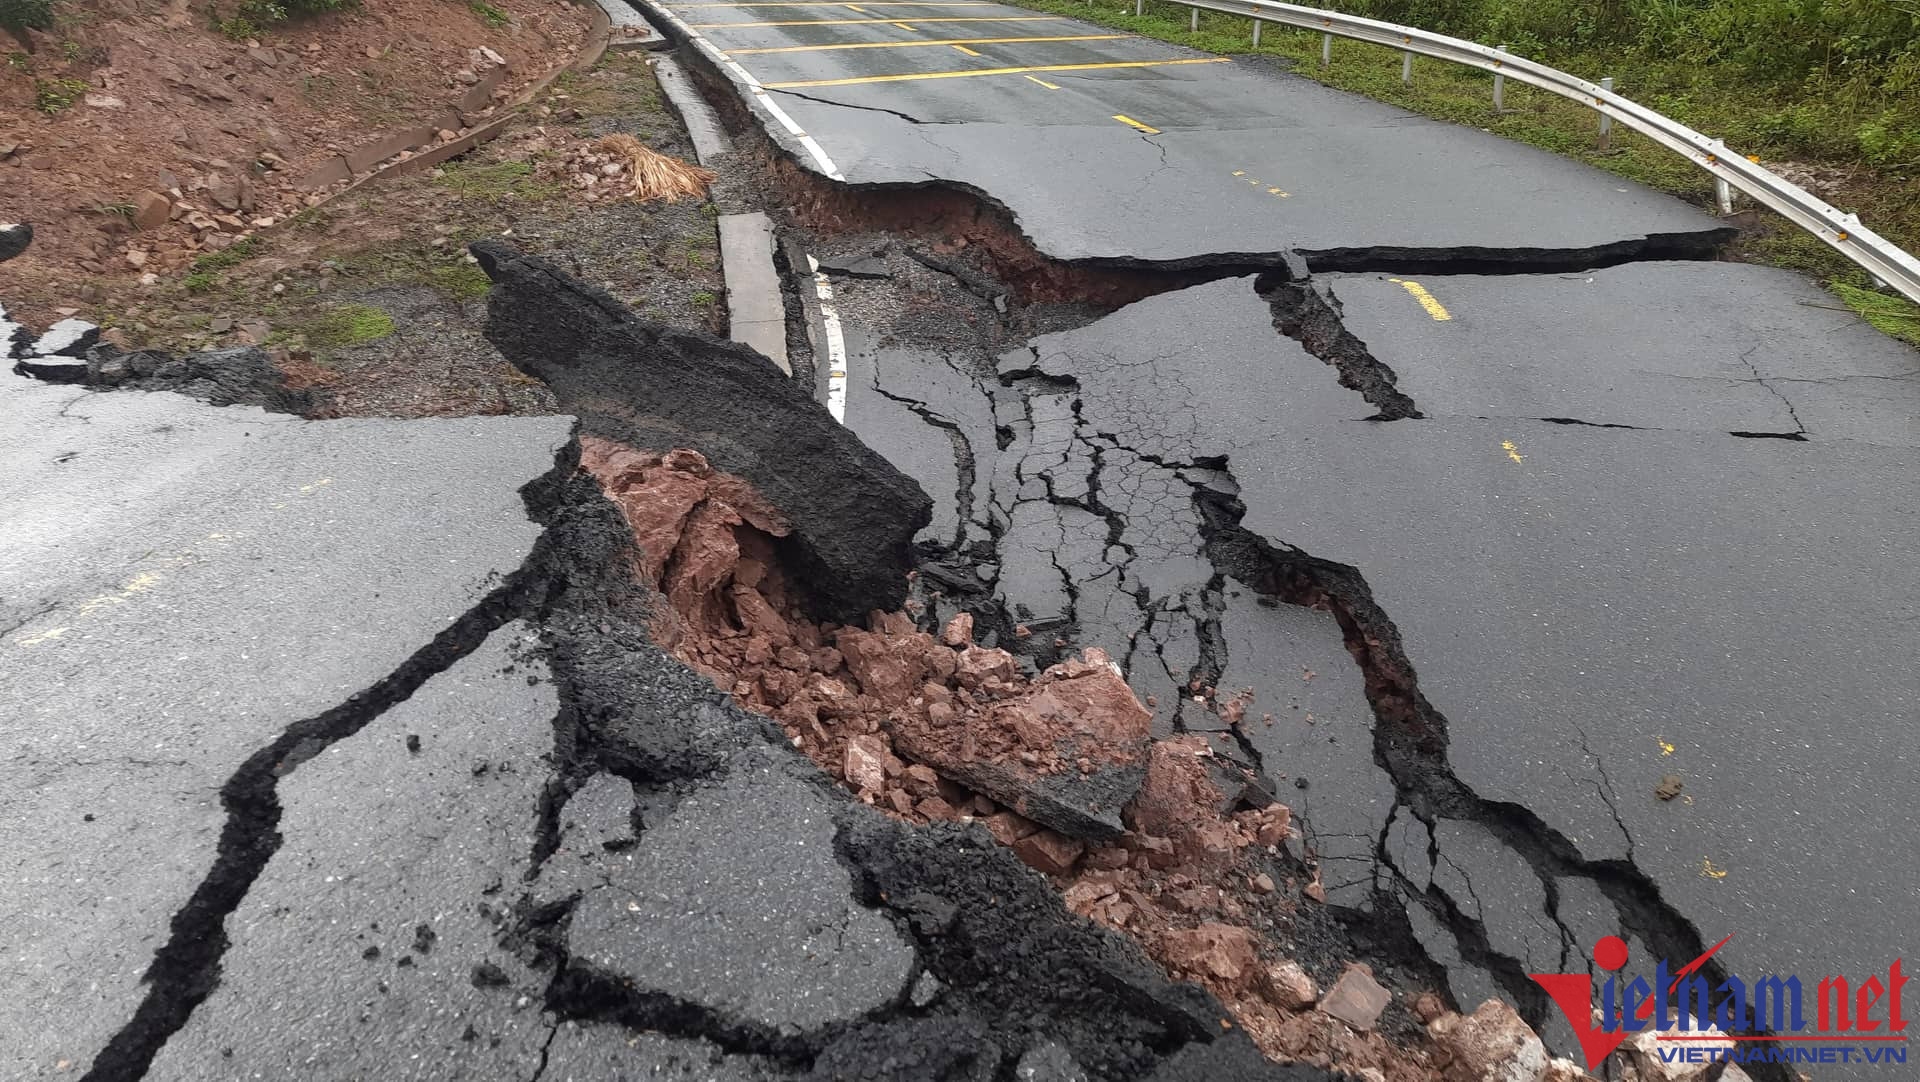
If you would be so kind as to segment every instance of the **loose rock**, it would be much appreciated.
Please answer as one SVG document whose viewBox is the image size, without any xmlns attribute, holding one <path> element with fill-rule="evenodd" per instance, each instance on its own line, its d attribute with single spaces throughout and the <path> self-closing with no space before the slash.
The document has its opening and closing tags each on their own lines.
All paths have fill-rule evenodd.
<svg viewBox="0 0 1920 1082">
<path fill-rule="evenodd" d="M 1321 1011 L 1359 1030 L 1370 1030 L 1376 1023 L 1381 1013 L 1391 1000 L 1391 994 L 1374 980 L 1370 967 L 1363 964 L 1350 964 L 1322 998 L 1319 1005 Z"/>
</svg>

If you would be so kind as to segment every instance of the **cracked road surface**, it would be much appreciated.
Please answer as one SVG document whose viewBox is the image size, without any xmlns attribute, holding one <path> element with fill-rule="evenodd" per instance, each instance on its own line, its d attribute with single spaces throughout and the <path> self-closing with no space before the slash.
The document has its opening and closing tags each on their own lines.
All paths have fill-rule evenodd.
<svg viewBox="0 0 1920 1082">
<path fill-rule="evenodd" d="M 33 1078 L 64 1061 L 81 1071 L 143 1001 L 142 975 L 169 934 L 169 921 L 210 874 L 225 822 L 220 790 L 241 765 L 298 721 L 323 715 L 392 673 L 523 562 L 539 531 L 525 516 L 518 487 L 550 471 L 569 434 L 566 419 L 309 422 L 247 408 L 217 409 L 171 395 L 99 394 L 2 375 L 7 406 L 0 441 L 9 469 L 0 481 L 0 686 L 9 705 L 0 807 L 14 886 L 0 900 L 10 992 L 0 1010 L 0 1075 Z"/>
<path fill-rule="evenodd" d="M 1207 991 L 1170 981 L 1134 944 L 1072 916 L 1052 888 L 975 825 L 907 829 L 827 781 L 778 730 L 653 645 L 653 603 L 635 585 L 632 528 L 579 466 L 571 417 L 308 421 L 247 407 L 216 408 L 172 393 L 95 392 L 6 376 L 4 501 L 0 665 L 10 755 L 1 771 L 9 864 L 0 1073 L 9 1079 L 407 1079 L 992 1080 L 1019 1066 L 1035 1079 L 1174 1077 L 1199 1055 L 1261 1078 L 1258 1053 Z M 1308 1082 L 1331 1077 L 1305 1068 L 1269 1077 Z M 925 520 L 910 490 L 905 518 Z"/>
<path fill-rule="evenodd" d="M 1474 257 L 1513 263 L 1583 252 L 1586 259 L 1626 256 L 1653 247 L 1699 251 L 1722 229 L 1713 220 L 1664 196 L 1551 154 L 1340 92 L 1270 69 L 999 3 L 903 4 L 852 13 L 841 4 L 763 5 L 663 0 L 652 6 L 706 39 L 765 88 L 770 100 L 851 184 L 957 183 L 1007 206 L 1039 249 L 1056 258 L 1175 261 L 1245 253 L 1303 252 L 1316 267 L 1370 266 L 1385 258 Z M 779 119 L 765 116 L 770 131 L 807 168 L 826 169 Z"/>
<path fill-rule="evenodd" d="M 1716 223 L 1679 203 L 1562 159 L 1265 70 L 1004 5 L 941 7 L 853 18 L 836 8 L 663 3 L 680 32 L 700 34 L 764 90 L 754 115 L 797 162 L 862 187 L 939 183 L 1004 207 L 1039 259 L 1119 268 L 1248 267 L 1247 253 L 1292 253 L 1289 269 L 1166 292 L 1022 346 L 914 344 L 915 320 L 889 314 L 870 280 L 835 282 L 847 344 L 848 424 L 941 500 L 922 542 L 968 564 L 1039 645 L 1106 647 L 1155 709 L 1158 730 L 1222 728 L 1192 691 L 1257 689 L 1236 748 L 1293 793 L 1331 905 L 1357 919 L 1397 922 L 1437 964 L 1463 1008 L 1496 994 L 1514 1002 L 1560 1053 L 1574 1051 L 1570 1032 L 1525 974 L 1581 968 L 1599 935 L 1625 934 L 1638 957 L 1690 958 L 1728 932 L 1739 933 L 1725 966 L 1743 973 L 1867 972 L 1916 947 L 1920 878 L 1884 844 L 1920 836 L 1911 718 L 1920 715 L 1920 576 L 1905 537 L 1920 495 L 1920 360 L 1795 274 L 1750 265 L 1668 261 L 1713 250 Z M 1678 800 L 1653 794 L 1665 774 L 1684 779 Z"/>
<path fill-rule="evenodd" d="M 1450 310 L 1437 321 L 1395 275 L 1342 275 L 1318 280 L 1353 340 L 1329 350 L 1337 369 L 1280 332 L 1300 303 L 1242 277 L 1160 294 L 1072 331 L 1043 335 L 974 373 L 975 402 L 964 402 L 951 355 L 853 368 L 890 400 L 940 404 L 932 416 L 849 409 L 848 424 L 876 430 L 875 445 L 941 446 L 957 428 L 969 460 L 922 477 L 930 493 L 972 475 L 973 537 L 991 539 L 996 598 L 1038 632 L 1112 650 L 1169 729 L 1225 727 L 1185 702 L 1195 676 L 1221 694 L 1257 689 L 1240 737 L 1300 811 L 1332 905 L 1357 914 L 1400 913 L 1465 1006 L 1496 995 L 1528 1005 L 1550 1043 L 1571 1049 L 1571 1032 L 1531 996 L 1525 974 L 1579 968 L 1597 936 L 1622 932 L 1646 955 L 1737 932 L 1742 972 L 1867 971 L 1911 947 L 1919 883 L 1876 839 L 1916 834 L 1913 750 L 1904 735 L 1920 696 L 1911 661 L 1920 585 L 1900 538 L 1916 498 L 1920 361 L 1787 272 L 1730 264 L 1646 263 L 1579 275 L 1423 276 L 1416 283 Z M 1272 601 L 1275 568 L 1306 569 L 1352 594 L 1334 605 L 1414 669 L 1439 740 L 1368 695 L 1329 615 Z M 1344 370 L 1365 383 L 1385 365 L 1421 415 L 1393 420 L 1339 381 Z M 1685 776 L 1684 800 L 1656 800 L 1654 782 L 1675 770 Z M 1267 566 L 1222 541 L 1222 525 L 1253 537 Z"/>
</svg>

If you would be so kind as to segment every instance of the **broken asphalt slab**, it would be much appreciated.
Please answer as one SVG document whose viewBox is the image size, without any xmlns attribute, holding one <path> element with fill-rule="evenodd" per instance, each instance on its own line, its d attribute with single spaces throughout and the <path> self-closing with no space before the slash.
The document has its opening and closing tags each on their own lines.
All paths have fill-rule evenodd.
<svg viewBox="0 0 1920 1082">
<path fill-rule="evenodd" d="M 647 450 L 697 449 L 717 467 L 744 478 L 791 518 L 793 533 L 780 544 L 798 570 L 819 615 L 842 622 L 856 621 L 871 610 L 894 611 L 904 600 L 912 537 L 930 520 L 931 502 L 915 483 L 862 444 L 762 355 L 742 345 L 641 320 L 615 298 L 566 276 L 551 265 L 494 241 L 472 247 L 493 282 L 486 334 L 510 361 L 548 384 L 589 433 Z"/>
<path fill-rule="evenodd" d="M 995 413 L 1004 446 L 970 440 L 984 505 L 1014 527 L 999 537 L 1000 596 L 1011 612 L 1038 596 L 1078 617 L 1103 588 L 1058 526 L 1021 534 L 1014 510 L 1066 505 L 1123 539 L 1193 530 L 1193 539 L 1109 554 L 1122 581 L 1177 583 L 1191 552 L 1213 560 L 1234 589 L 1271 589 L 1291 571 L 1343 587 L 1377 665 L 1400 653 L 1437 719 L 1438 733 L 1411 727 L 1390 685 L 1370 718 L 1335 621 L 1202 597 L 1188 613 L 1200 634 L 1194 664 L 1219 664 L 1222 696 L 1245 686 L 1281 698 L 1313 667 L 1317 725 L 1261 725 L 1257 696 L 1243 734 L 1273 775 L 1306 774 L 1303 812 L 1333 903 L 1362 913 L 1397 904 L 1466 1007 L 1491 994 L 1525 1003 L 1527 967 L 1556 969 L 1596 935 L 1638 926 L 1642 953 L 1674 953 L 1737 928 L 1752 940 L 1738 966 L 1754 970 L 1871 969 L 1901 936 L 1900 916 L 1879 901 L 1912 894 L 1913 876 L 1850 840 L 1849 824 L 1869 816 L 1899 837 L 1914 832 L 1912 770 L 1897 735 L 1920 695 L 1905 661 L 1920 593 L 1897 541 L 1917 466 L 1892 418 L 1913 415 L 1910 356 L 1845 312 L 1790 318 L 1820 296 L 1780 271 L 1675 262 L 1568 276 L 1321 277 L 1365 349 L 1320 360 L 1275 326 L 1298 327 L 1303 290 L 1260 295 L 1246 277 L 1161 294 L 1003 356 L 998 370 L 1021 404 Z M 1828 418 L 1799 440 L 1739 438 L 1722 425 L 1765 421 L 1782 399 Z M 1074 646 L 1105 646 L 1141 673 L 1140 632 L 1089 619 L 1068 634 Z M 1375 388 L 1395 374 L 1426 417 L 1387 422 L 1340 378 Z M 1188 487 L 1199 517 L 1158 501 L 1115 512 L 1125 491 L 1148 492 L 1157 473 Z M 1220 561 L 1221 514 L 1252 540 L 1253 567 Z M 1637 299 L 1650 324 L 1608 339 L 1600 317 Z M 1428 286 L 1453 318 L 1436 321 L 1404 283 Z M 1692 802 L 1656 798 L 1658 779 L 1677 771 Z M 1817 905 L 1846 919 L 1815 929 L 1794 915 Z M 1624 428 L 1548 422 L 1575 408 Z M 1546 304 L 1584 332 L 1548 334 Z M 1784 851 L 1808 876 L 1768 874 Z M 924 379 L 897 367 L 884 378 L 898 388 Z M 1030 575 L 1014 567 L 1027 549 L 1037 554 Z M 1564 1052 L 1563 1027 L 1541 1031 Z"/>
<path fill-rule="evenodd" d="M 559 704 L 546 665 L 525 655 L 538 645 L 527 625 L 515 621 L 496 631 L 477 649 L 351 737 L 338 741 L 279 783 L 283 844 L 226 924 L 230 945 L 221 960 L 220 985 L 166 1045 L 145 1077 L 150 1081 L 204 1079 L 214 1064 L 223 1077 L 340 1078 L 533 1077 L 554 1027 L 539 994 L 545 983 L 496 942 L 515 888 L 528 870 Z"/>
<path fill-rule="evenodd" d="M 1710 433 L 1761 433 L 1912 447 L 1920 444 L 1920 353 L 1873 328 L 1796 272 L 1745 264 L 1654 262 L 1571 275 L 1342 275 L 1321 279 L 1338 300 L 1347 329 L 1398 375 L 1398 386 L 1427 417 L 1507 417 Z M 1436 314 L 1421 303 L 1420 292 L 1440 307 Z"/>
<path fill-rule="evenodd" d="M 1432 787 L 1434 763 L 1401 761 L 1401 783 L 1431 799 L 1467 785 L 1508 842 L 1533 814 L 1566 841 L 1565 862 L 1624 861 L 1648 878 L 1637 895 L 1647 907 L 1671 906 L 1665 934 L 1753 929 L 1748 968 L 1785 971 L 1837 964 L 1868 969 L 1901 934 L 1897 917 L 1873 900 L 1911 893 L 1913 877 L 1847 843 L 1849 824 L 1869 814 L 1900 835 L 1920 828 L 1906 813 L 1914 778 L 1897 734 L 1920 696 L 1907 655 L 1920 589 L 1894 539 L 1914 485 L 1914 452 L 1856 441 L 1741 439 L 1720 431 L 1639 431 L 1465 416 L 1366 422 L 1370 408 L 1332 383 L 1338 373 L 1276 336 L 1262 378 L 1240 380 L 1218 410 L 1182 408 L 1155 453 L 1176 458 L 1227 454 L 1249 530 L 1313 559 L 1358 569 L 1447 729 L 1452 777 Z M 1211 285 L 1147 300 L 1167 326 L 1200 329 L 1192 349 L 1164 350 L 1122 311 L 1039 350 L 1043 371 L 1076 379 L 1089 428 L 1145 428 L 1132 418 L 1162 392 L 1216 380 L 1224 351 L 1213 332 L 1230 302 Z M 1691 363 L 1637 353 L 1598 358 L 1580 336 L 1533 345 L 1539 362 L 1614 366 L 1606 408 L 1631 423 L 1642 374 Z M 1669 294 L 1696 287 L 1699 336 L 1745 340 L 1741 308 L 1713 303 L 1725 279 L 1715 266 L 1682 265 L 1662 288 Z M 1822 379 L 1838 367 L 1887 363 L 1876 353 L 1836 360 L 1785 339 L 1762 371 L 1793 395 L 1797 378 Z M 1397 283 L 1357 292 L 1370 315 L 1390 300 L 1433 322 Z M 1911 380 L 1839 380 L 1834 394 L 1856 387 L 1870 406 Z M 1693 805 L 1654 799 L 1655 780 L 1683 768 Z M 1450 357 L 1455 372 L 1504 365 L 1511 354 L 1465 350 Z M 1476 886 L 1481 896 L 1516 893 L 1522 862 Z M 1816 905 L 1845 912 L 1840 923 L 1811 928 L 1794 915 Z M 1787 879 L 1764 873 L 1785 850 L 1810 874 Z M 1318 382 L 1352 398 L 1352 408 L 1300 392 Z M 1511 278 L 1487 282 L 1486 290 L 1539 288 Z M 1375 359 L 1396 370 L 1400 353 L 1380 347 Z M 1461 303 L 1455 320 L 1483 318 Z"/>
<path fill-rule="evenodd" d="M 15 991 L 0 1010 L 0 1074 L 29 1077 L 63 1060 L 83 1070 L 143 1003 L 142 976 L 169 935 L 169 923 L 214 867 L 227 817 L 220 792 L 240 766 L 303 720 L 323 716 L 398 673 L 525 562 L 538 535 L 520 490 L 554 471 L 572 425 L 568 418 L 308 421 L 243 407 L 220 410 L 175 395 L 102 393 L 5 377 L 0 446 L 12 467 L 0 481 L 0 628 L 0 685 L 16 708 L 3 723 L 14 755 L 0 771 L 0 814 L 18 826 L 2 844 L 17 885 L 1 902 Z"/>
<path fill-rule="evenodd" d="M 802 1034 L 878 1011 L 905 995 L 915 967 L 914 953 L 881 914 L 854 903 L 847 871 L 834 858 L 834 805 L 809 778 L 811 764 L 750 750 L 730 764 L 724 779 L 682 799 L 669 815 L 649 828 L 630 860 L 608 860 L 604 885 L 586 891 L 574 907 L 567 937 L 571 963 L 643 1000 L 671 1001 L 713 1016 L 712 1026 L 776 1036 Z"/>
</svg>

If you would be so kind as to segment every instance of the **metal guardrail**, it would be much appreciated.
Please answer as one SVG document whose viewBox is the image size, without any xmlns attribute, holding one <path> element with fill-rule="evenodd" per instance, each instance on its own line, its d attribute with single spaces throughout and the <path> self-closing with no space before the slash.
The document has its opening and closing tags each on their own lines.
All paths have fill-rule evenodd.
<svg viewBox="0 0 1920 1082">
<path fill-rule="evenodd" d="M 1613 120 L 1692 160 L 1715 178 L 1720 212 L 1731 212 L 1730 188 L 1736 188 L 1810 232 L 1865 269 L 1873 277 L 1920 304 L 1920 259 L 1863 226 L 1855 215 L 1841 211 L 1747 157 L 1729 150 L 1724 144 L 1611 91 L 1611 78 L 1599 85 L 1497 48 L 1392 23 L 1272 0 L 1168 0 L 1193 9 L 1195 25 L 1201 9 L 1253 18 L 1253 40 L 1258 45 L 1261 25 L 1268 22 L 1323 32 L 1322 63 L 1329 62 L 1332 36 L 1341 36 L 1403 51 L 1402 79 L 1411 80 L 1413 55 L 1419 54 L 1494 72 L 1496 109 L 1500 107 L 1504 80 L 1510 78 L 1590 106 L 1600 114 L 1603 140 Z M 1136 14 L 1143 14 L 1146 0 L 1135 0 Z"/>
</svg>

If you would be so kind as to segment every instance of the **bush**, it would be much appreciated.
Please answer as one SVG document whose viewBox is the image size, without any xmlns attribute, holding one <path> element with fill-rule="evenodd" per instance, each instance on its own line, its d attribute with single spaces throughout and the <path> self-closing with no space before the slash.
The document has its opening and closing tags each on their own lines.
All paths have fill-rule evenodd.
<svg viewBox="0 0 1920 1082">
<path fill-rule="evenodd" d="M 90 84 L 83 80 L 59 78 L 55 79 L 36 79 L 34 81 L 36 108 L 50 116 L 58 113 L 69 107 L 85 93 Z"/>
<path fill-rule="evenodd" d="M 244 28 L 256 35 L 260 29 L 293 19 L 308 17 L 358 7 L 358 0 L 242 0 L 236 15 L 216 22 L 216 28 L 230 36 L 236 36 L 229 30 Z M 11 0 L 0 0 L 1 4 Z"/>
<path fill-rule="evenodd" d="M 28 29 L 47 29 L 52 25 L 54 17 L 53 0 L 0 0 L 0 27 L 18 32 Z"/>
</svg>

